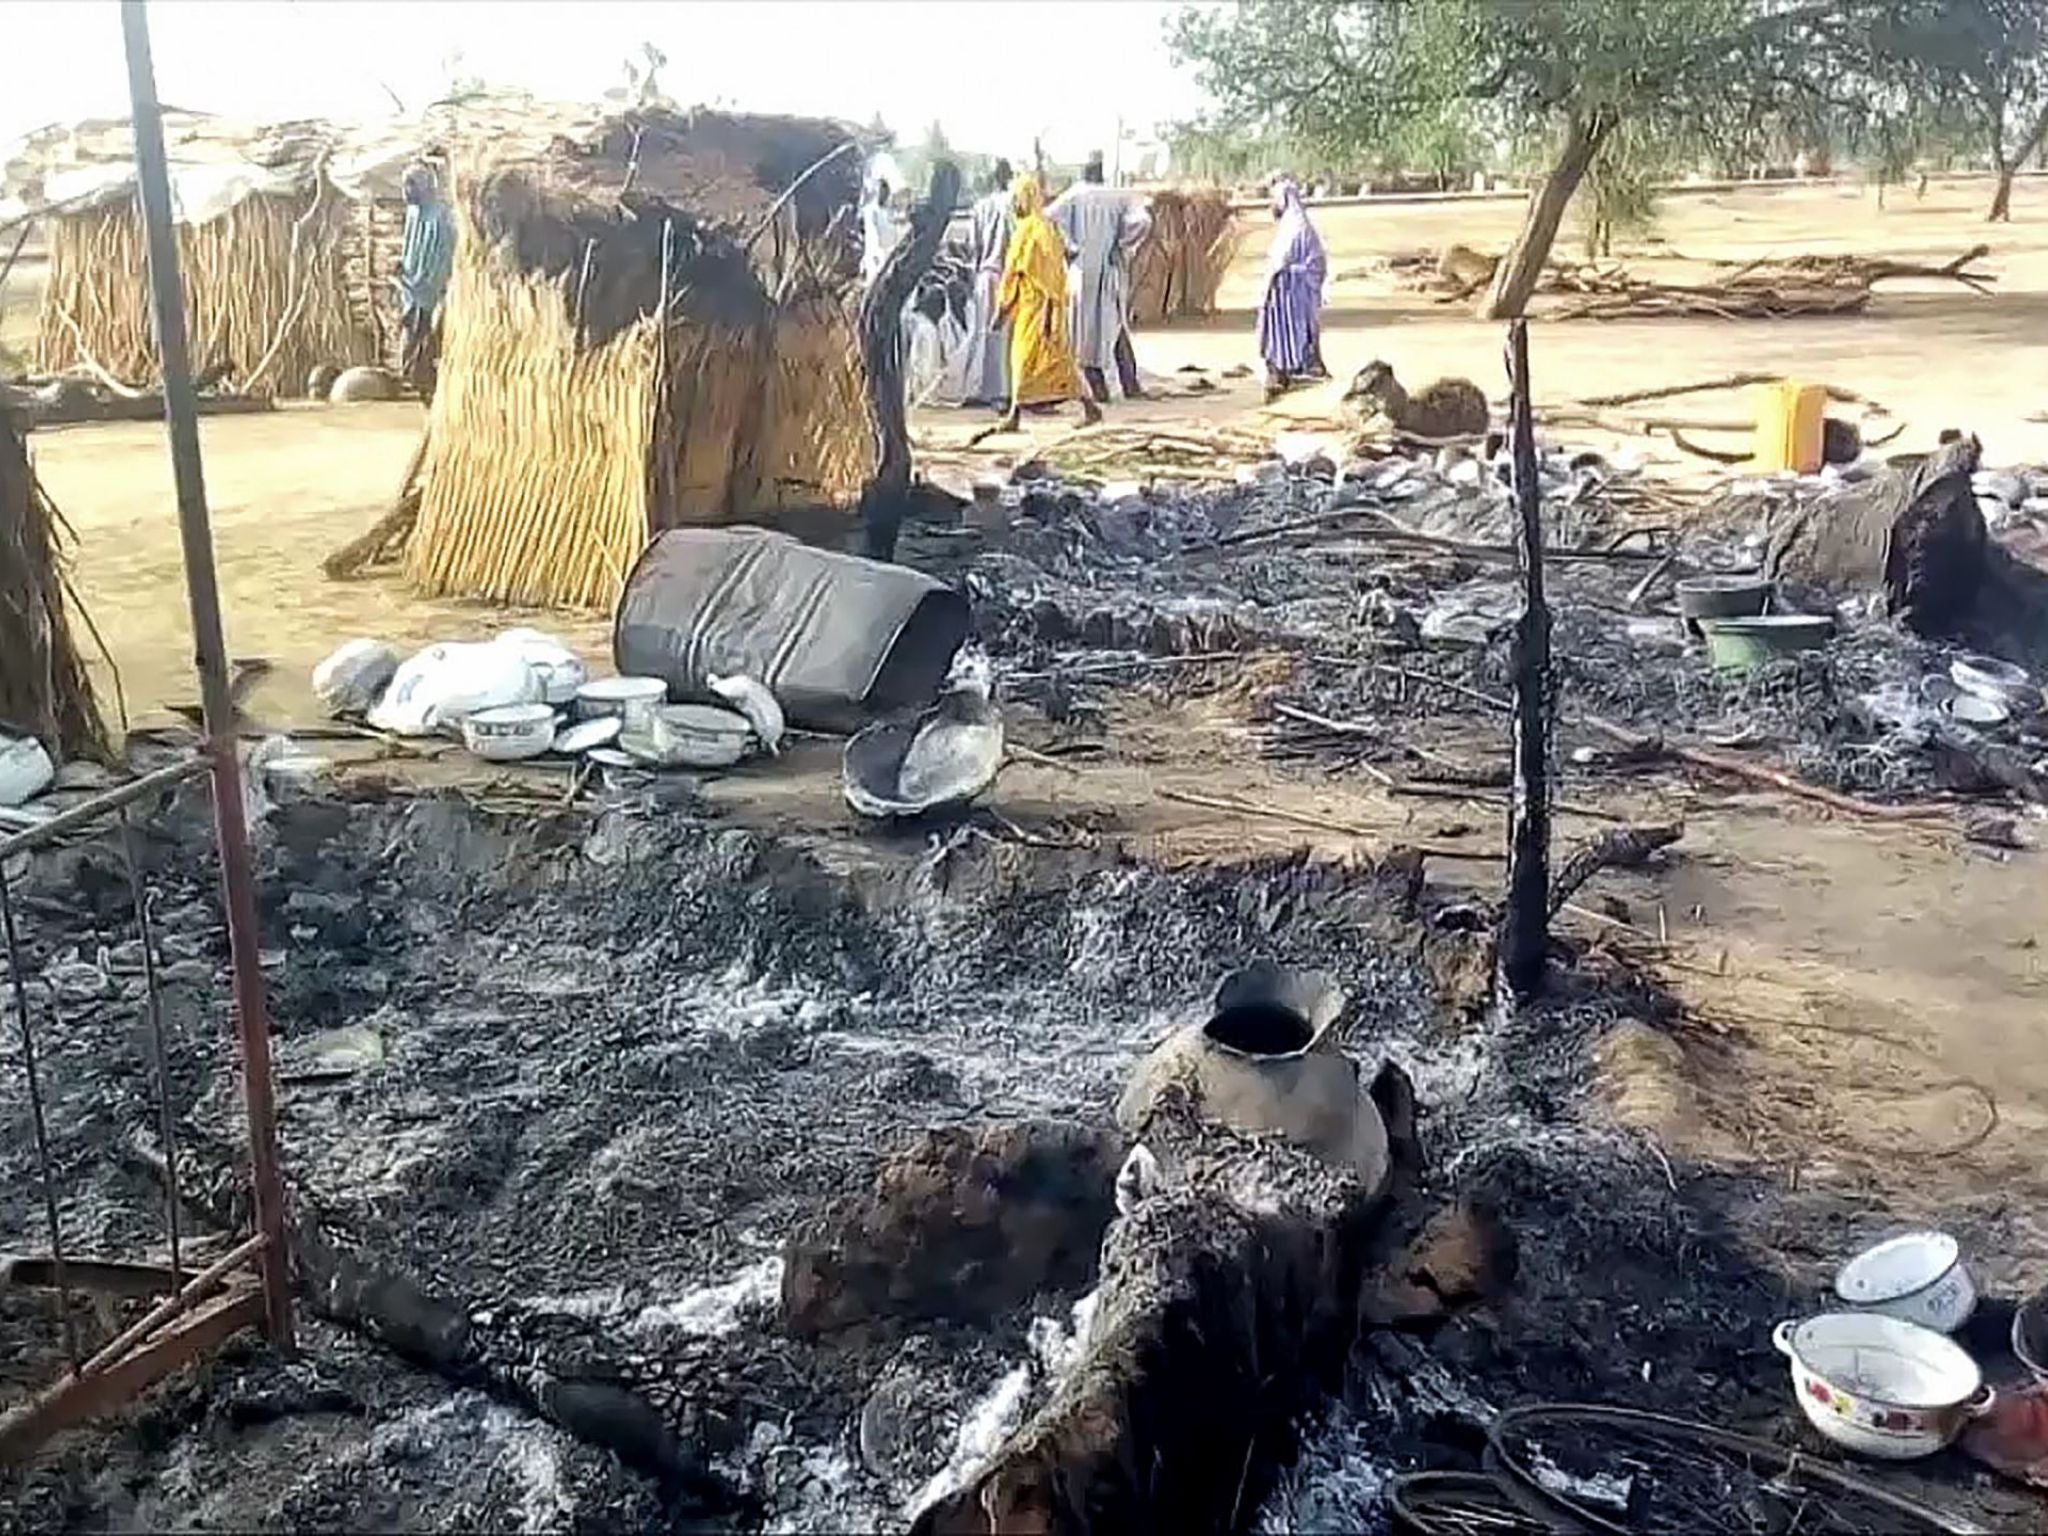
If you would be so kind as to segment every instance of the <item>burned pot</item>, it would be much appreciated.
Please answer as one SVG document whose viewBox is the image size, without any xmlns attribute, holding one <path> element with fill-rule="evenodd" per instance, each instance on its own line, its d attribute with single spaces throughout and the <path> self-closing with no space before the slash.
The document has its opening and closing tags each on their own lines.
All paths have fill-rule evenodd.
<svg viewBox="0 0 2048 1536">
<path fill-rule="evenodd" d="M 1004 730 L 1001 715 L 990 700 L 987 677 L 974 672 L 949 687 L 934 706 L 909 721 L 882 722 L 862 730 L 849 740 L 842 757 L 842 787 L 847 804 L 860 816 L 877 819 L 902 819 L 966 806 L 992 785 L 1004 762 Z"/>
<path fill-rule="evenodd" d="M 1388 1133 L 1354 1061 L 1337 1048 L 1330 1029 L 1345 1002 L 1341 989 L 1323 975 L 1260 964 L 1227 976 L 1219 986 L 1210 1018 L 1177 1031 L 1140 1062 L 1117 1105 L 1118 1124 L 1133 1137 L 1142 1136 L 1154 1106 L 1170 1090 L 1188 1091 L 1203 1115 L 1242 1133 L 1273 1133 L 1332 1164 L 1352 1169 L 1374 1196 L 1383 1189 L 1389 1170 Z"/>
</svg>

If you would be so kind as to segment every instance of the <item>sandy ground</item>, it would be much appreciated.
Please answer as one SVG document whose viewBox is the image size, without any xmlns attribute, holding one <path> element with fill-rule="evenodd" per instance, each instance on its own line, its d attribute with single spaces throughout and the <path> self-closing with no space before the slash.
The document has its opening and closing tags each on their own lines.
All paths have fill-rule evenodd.
<svg viewBox="0 0 2048 1536">
<path fill-rule="evenodd" d="M 2048 1120 L 2048 1055 L 2030 1048 L 2041 1018 L 2039 933 L 2048 911 L 2035 853 L 2002 861 L 1942 834 L 1823 820 L 1802 805 L 1671 786 L 1660 797 L 1688 815 L 1689 833 L 1668 873 L 1614 883 L 1640 925 L 1669 933 L 1665 980 L 1694 1007 L 1695 1024 L 1675 1035 L 1619 1042 L 1605 1063 L 1618 1111 L 1656 1136 L 1673 1159 L 1761 1165 L 1795 1183 L 1856 1193 L 1897 1217 L 2004 1206 L 2013 1245 L 1981 1266 L 1994 1281 L 2048 1280 L 2048 1229 L 2035 1224 L 2048 1183 L 2028 1155 Z M 1663 321 L 1538 325 L 1532 342 L 1538 402 L 1756 369 L 1824 380 L 1882 400 L 1909 422 L 1904 448 L 1953 423 L 1979 431 L 1992 461 L 2048 460 L 2048 427 L 2025 420 L 2048 403 L 2048 185 L 2027 184 L 2010 227 L 1981 225 L 1982 186 L 1939 186 L 1880 212 L 1867 190 L 1779 189 L 1675 198 L 1647 262 L 1845 249 L 1944 260 L 1985 239 L 2001 281 L 1994 297 L 1896 284 L 1862 317 L 1775 324 Z M 389 578 L 338 585 L 319 576 L 319 558 L 367 526 L 393 492 L 420 427 L 415 407 L 300 408 L 206 424 L 207 471 L 231 654 L 269 657 L 278 672 L 253 695 L 255 713 L 274 722 L 309 719 L 308 669 L 339 641 L 369 633 L 402 643 L 477 636 L 529 616 L 414 599 Z M 1242 696 L 1163 719 L 1133 721 L 1113 738 L 1114 760 L 1078 776 L 1025 766 L 1004 782 L 1009 814 L 1079 816 L 1158 855 L 1191 858 L 1307 839 L 1351 851 L 1433 831 L 1433 824 L 1372 789 L 1258 761 L 1244 729 Z M 35 439 L 42 476 L 78 534 L 76 573 L 139 724 L 195 693 L 163 434 L 147 424 L 54 429 Z M 1325 352 L 1339 378 L 1378 355 L 1415 380 L 1458 371 L 1499 393 L 1501 330 L 1360 273 L 1379 256 L 1454 240 L 1498 249 L 1514 224 L 1512 204 L 1330 209 L 1321 220 L 1333 273 Z M 1215 370 L 1252 359 L 1249 319 L 1264 231 L 1253 229 L 1213 320 L 1142 334 L 1140 360 L 1166 383 L 1184 363 Z M 1115 409 L 1112 421 L 1229 424 L 1264 431 L 1335 415 L 1336 384 L 1262 408 L 1254 379 Z M 827 752 L 721 786 L 737 815 L 840 826 Z M 1157 788 L 1218 786 L 1370 835 L 1323 833 L 1160 802 Z M 919 418 L 924 445 L 956 447 L 980 421 L 946 411 Z M 600 658 L 608 651 L 598 617 L 550 615 L 541 621 Z M 1022 443 L 991 442 L 990 463 L 1015 459 Z M 1458 864 L 1445 878 L 1486 879 L 1486 864 Z M 1030 425 L 1039 442 L 1073 425 L 1044 419 Z"/>
</svg>

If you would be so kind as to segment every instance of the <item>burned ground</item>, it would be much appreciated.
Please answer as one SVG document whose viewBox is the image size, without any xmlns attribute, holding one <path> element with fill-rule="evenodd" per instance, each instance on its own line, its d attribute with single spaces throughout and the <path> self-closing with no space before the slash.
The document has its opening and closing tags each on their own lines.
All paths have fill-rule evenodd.
<svg viewBox="0 0 2048 1536">
<path fill-rule="evenodd" d="M 955 1485 L 1068 1366 L 1089 1300 L 1078 1277 L 994 1317 L 885 1317 L 799 1339 L 777 1320 L 783 1245 L 808 1221 L 870 1187 L 882 1158 L 930 1130 L 1065 1119 L 1106 1130 L 1116 1091 L 1143 1050 L 1202 1007 L 1221 972 L 1261 956 L 1331 971 L 1351 994 L 1341 1039 L 1367 1063 L 1391 1056 L 1417 1084 L 1431 1200 L 1479 1199 L 1518 1235 L 1519 1269 L 1508 1293 L 1439 1323 L 1368 1331 L 1330 1381 L 1337 1395 L 1245 1470 L 1239 1522 L 1270 1528 L 1371 1527 L 1394 1469 L 1474 1465 L 1489 1410 L 1546 1397 L 1627 1402 L 1777 1435 L 1793 1432 L 1770 1325 L 1813 1304 L 1824 1265 L 1869 1229 L 1872 1205 L 1689 1165 L 1608 1122 L 1591 1088 L 1593 1048 L 1614 1029 L 1683 1030 L 1654 990 L 1569 965 L 1554 1001 L 1506 1025 L 1479 1023 L 1444 992 L 1475 918 L 1423 884 L 1414 862 L 1348 867 L 1275 857 L 1166 870 L 1099 844 L 1035 847 L 990 824 L 888 840 L 747 825 L 693 797 L 619 783 L 577 808 L 411 794 L 289 799 L 267 818 L 261 866 L 287 1166 L 298 1215 L 327 1245 L 417 1289 L 464 1339 L 437 1376 L 322 1320 L 292 1365 L 246 1346 L 6 1486 L 23 1527 L 137 1527 L 181 1521 L 367 1529 L 450 1524 L 589 1529 L 900 1527 L 929 1495 Z M 1499 645 L 1424 645 L 1411 631 L 1441 580 L 1498 575 L 1496 565 L 1419 564 L 1343 539 L 1181 560 L 1176 551 L 1313 512 L 1331 491 L 1286 474 L 1218 497 L 1104 498 L 1048 489 L 1004 551 L 951 548 L 1013 703 L 1085 739 L 1090 713 L 1164 656 L 1282 652 L 1281 701 L 1374 724 L 1384 740 L 1456 746 L 1495 740 Z M 94 843 L 38 857 L 15 881 L 72 1246 L 108 1256 L 149 1250 L 159 1229 L 158 1136 L 141 1053 L 140 974 L 120 868 Z M 168 990 L 175 1098 L 191 1162 L 221 1170 L 237 1135 L 221 981 L 225 949 L 195 803 L 153 816 L 145 834 Z M 1730 713 L 1726 687 L 1684 656 L 1642 661 L 1612 590 L 1635 579 L 1599 567 L 1560 582 L 1564 706 L 1660 723 L 1698 730 Z M 1908 672 L 1906 645 L 1878 628 L 1790 671 L 1781 745 L 1838 754 L 1859 728 L 1839 705 L 1867 665 Z M 42 1247 L 16 1045 L 0 1046 L 0 1243 Z M 596 1391 L 643 1403 L 687 1460 L 653 1476 L 616 1441 L 588 1443 Z M 0 1319 L 18 1390 L 59 1363 L 50 1317 L 15 1298 Z M 2002 1510 L 1959 1462 L 1927 1472 L 1944 1504 Z M 1275 716 L 1269 748 L 1345 763 L 1345 742 L 1289 736 Z M 1158 668 L 1155 694 L 1213 686 L 1201 662 Z M 194 1175 L 195 1204 L 216 1203 L 225 1181 Z M 1566 792 L 1582 792 L 1599 770 L 1572 766 Z"/>
<path fill-rule="evenodd" d="M 474 1521 L 527 1528 L 660 1528 L 703 1511 L 517 1407 L 519 1373 L 567 1376 L 601 1352 L 744 1499 L 720 1518 L 767 1526 L 892 1523 L 955 1455 L 960 1427 L 1014 1421 L 1059 1366 L 1069 1293 L 975 1326 L 893 1320 L 808 1343 L 775 1321 L 779 1244 L 804 1218 L 870 1181 L 878 1155 L 927 1126 L 1033 1116 L 1103 1122 L 1125 1070 L 1170 1023 L 1198 1011 L 1219 969 L 1262 955 L 1330 968 L 1352 992 L 1344 1040 L 1363 1057 L 1394 1056 L 1417 1078 L 1433 1188 L 1485 1194 L 1519 1233 L 1523 1263 L 1511 1299 L 1422 1334 L 1372 1333 L 1352 1357 L 1344 1400 L 1291 1472 L 1289 1447 L 1269 1447 L 1282 1509 L 1369 1511 L 1343 1501 L 1366 1469 L 1470 1459 L 1484 1406 L 1543 1396 L 1625 1400 L 1750 1426 L 1783 1422 L 1782 1376 L 1766 1331 L 1803 1298 L 1762 1259 L 1790 1220 L 1776 1196 L 1687 1169 L 1674 1192 L 1648 1148 L 1601 1125 L 1585 1105 L 1586 1048 L 1617 1014 L 1597 992 L 1492 1033 L 1451 1019 L 1428 981 L 1429 916 L 1407 873 L 1282 862 L 1173 874 L 1112 859 L 969 843 L 947 853 L 913 847 L 835 873 L 832 854 L 735 829 L 684 806 L 627 801 L 537 824 L 439 797 L 280 807 L 263 857 L 287 1164 L 297 1197 L 332 1237 L 452 1302 L 492 1339 L 486 1373 L 460 1391 L 323 1324 L 293 1366 L 244 1347 L 16 1484 L 22 1524 L 125 1527 L 193 1517 L 354 1528 Z M 154 1229 L 156 1189 L 123 1149 L 155 1136 L 146 1092 L 122 1041 L 137 1028 L 133 992 L 111 947 L 127 916 L 112 891 L 95 898 L 90 849 L 35 869 L 22 893 L 36 1000 L 73 999 L 41 1033 L 75 1248 L 134 1252 Z M 210 1001 L 222 940 L 189 805 L 151 826 L 164 946 L 187 968 L 172 978 L 174 1074 L 195 1157 L 232 1134 L 223 1022 Z M 16 1060 L 9 1053 L 6 1242 L 39 1247 Z M 49 1317 L 31 1310 L 4 1325 L 53 1369 Z M 1829 1212 L 1798 1213 L 1807 1242 L 1828 1247 Z"/>
</svg>

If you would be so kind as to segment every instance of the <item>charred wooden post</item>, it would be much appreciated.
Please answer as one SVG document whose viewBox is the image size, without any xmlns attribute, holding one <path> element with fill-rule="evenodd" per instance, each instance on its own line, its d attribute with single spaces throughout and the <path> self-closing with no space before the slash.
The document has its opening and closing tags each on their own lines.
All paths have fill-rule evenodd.
<svg viewBox="0 0 2048 1536">
<path fill-rule="evenodd" d="M 684 1507 L 706 1514 L 740 1509 L 745 1498 L 711 1468 L 693 1430 L 691 1404 L 676 1400 L 674 1386 L 616 1349 L 587 1320 L 528 1316 L 511 1304 L 482 1309 L 425 1290 L 411 1276 L 355 1246 L 303 1189 L 289 1189 L 288 1221 L 292 1269 L 298 1295 L 306 1309 L 461 1387 L 478 1389 L 524 1408 L 658 1481 Z M 249 1226 L 252 1205 L 231 1149 L 188 1126 L 180 1142 L 179 1193 L 196 1210 L 231 1231 Z M 132 1166 L 161 1181 L 167 1167 L 157 1148 L 139 1138 L 124 1149 Z"/>
<path fill-rule="evenodd" d="M 1513 781 L 1509 812 L 1507 884 L 1498 946 L 1496 1000 L 1504 1007 L 1535 994 L 1543 984 L 1548 944 L 1549 753 L 1553 699 L 1550 657 L 1550 616 L 1544 594 L 1541 492 L 1534 435 L 1525 320 L 1515 320 L 1508 330 L 1507 362 L 1511 391 L 1511 441 L 1513 485 L 1517 504 L 1517 547 L 1523 583 L 1523 604 L 1511 645 L 1514 708 L 1512 753 Z"/>
<path fill-rule="evenodd" d="M 934 165 L 926 198 L 911 212 L 909 233 L 895 248 L 861 300 L 858 325 L 869 416 L 876 447 L 876 470 L 863 490 L 860 505 L 867 554 L 873 559 L 893 559 L 902 516 L 910 492 L 912 469 L 908 437 L 900 335 L 902 314 L 919 279 L 930 270 L 959 198 L 961 178 L 957 165 L 943 158 Z"/>
</svg>

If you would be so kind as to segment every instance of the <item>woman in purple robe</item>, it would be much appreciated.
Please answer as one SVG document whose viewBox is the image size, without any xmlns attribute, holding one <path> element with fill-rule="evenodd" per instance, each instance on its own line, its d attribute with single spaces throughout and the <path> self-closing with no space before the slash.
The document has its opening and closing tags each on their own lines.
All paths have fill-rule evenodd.
<svg viewBox="0 0 2048 1536">
<path fill-rule="evenodd" d="M 1298 186 L 1291 178 L 1276 180 L 1272 195 L 1277 224 L 1267 263 L 1267 286 L 1258 321 L 1258 341 L 1267 372 L 1267 399 L 1274 399 L 1305 377 L 1325 375 L 1320 353 L 1320 310 L 1326 270 L 1325 250 L 1308 217 Z"/>
</svg>

